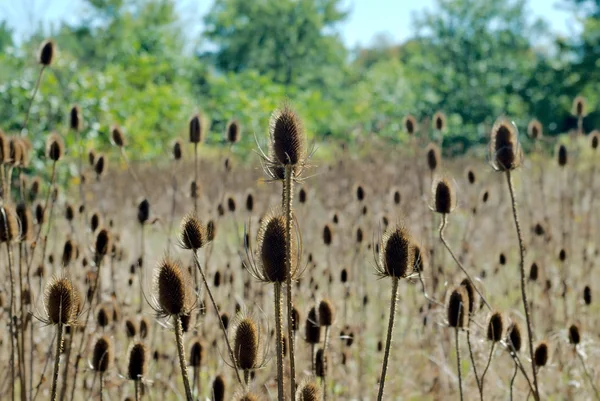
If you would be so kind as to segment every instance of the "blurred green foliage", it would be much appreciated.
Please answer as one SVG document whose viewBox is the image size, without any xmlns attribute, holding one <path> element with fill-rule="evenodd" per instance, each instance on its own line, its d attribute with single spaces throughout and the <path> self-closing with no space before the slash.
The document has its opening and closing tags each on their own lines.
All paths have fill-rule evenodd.
<svg viewBox="0 0 600 401">
<path fill-rule="evenodd" d="M 240 120 L 244 134 L 240 148 L 254 147 L 254 135 L 264 140 L 271 111 L 288 98 L 304 119 L 309 136 L 316 139 L 340 139 L 352 145 L 376 136 L 386 141 L 400 142 L 406 139 L 401 119 L 410 112 L 419 119 L 424 135 L 432 135 L 429 119 L 438 109 L 446 113 L 448 125 L 443 138 L 445 153 L 459 153 L 486 141 L 488 131 L 496 117 L 508 114 L 524 132 L 530 118 L 539 118 L 550 136 L 573 130 L 577 123 L 570 113 L 572 99 L 579 94 L 586 96 L 590 113 L 583 125 L 588 132 L 600 123 L 600 114 L 594 111 L 600 91 L 600 0 L 563 0 L 563 5 L 584 14 L 580 35 L 567 38 L 554 36 L 542 21 L 532 20 L 526 0 L 436 0 L 435 7 L 414 15 L 414 35 L 403 43 L 392 43 L 379 35 L 368 48 L 346 49 L 336 27 L 350 14 L 341 0 L 215 0 L 204 20 L 203 30 L 194 38 L 188 24 L 182 24 L 173 0 L 88 0 L 76 24 L 63 23 L 50 33 L 59 50 L 54 64 L 45 71 L 28 127 L 34 145 L 41 149 L 47 132 L 55 130 L 65 135 L 68 145 L 75 139 L 67 130 L 68 109 L 76 103 L 83 109 L 87 147 L 108 147 L 110 127 L 116 123 L 123 128 L 136 159 L 164 154 L 175 137 L 186 138 L 188 117 L 201 110 L 210 122 L 209 144 L 222 144 L 226 123 L 233 118 Z M 45 35 L 40 31 L 16 45 L 6 22 L 0 22 L 0 125 L 7 133 L 20 131 L 40 67 L 36 61 L 36 52 Z"/>
</svg>

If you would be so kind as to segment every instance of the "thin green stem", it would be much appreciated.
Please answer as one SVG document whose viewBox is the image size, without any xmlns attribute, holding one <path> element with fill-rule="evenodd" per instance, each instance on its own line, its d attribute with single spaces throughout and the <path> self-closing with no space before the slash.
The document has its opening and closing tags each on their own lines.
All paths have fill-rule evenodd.
<svg viewBox="0 0 600 401">
<path fill-rule="evenodd" d="M 293 203 L 292 199 L 293 193 L 293 175 L 294 173 L 293 166 L 289 164 L 285 166 L 284 173 L 284 210 L 286 218 L 286 274 L 287 306 L 288 328 L 288 338 L 292 339 L 294 335 L 293 328 L 293 309 L 292 286 L 292 256 L 292 241 Z M 294 397 L 296 388 L 295 357 L 295 346 L 293 341 L 289 341 L 290 373 L 290 379 L 291 397 Z"/>
<path fill-rule="evenodd" d="M 56 400 L 57 390 L 57 385 L 59 373 L 59 365 L 63 332 L 62 322 L 57 325 L 56 351 L 54 357 L 54 364 L 52 385 L 51 392 L 51 400 L 54 401 Z"/>
<path fill-rule="evenodd" d="M 383 396 L 386 376 L 389 357 L 391 348 L 391 344 L 393 331 L 396 308 L 397 298 L 399 279 L 398 277 L 392 277 L 392 290 L 390 304 L 390 312 L 387 335 L 386 344 L 380 379 L 380 383 L 378 395 L 377 401 L 383 400 Z"/>
<path fill-rule="evenodd" d="M 462 378 L 461 365 L 461 361 L 459 343 L 459 328 L 455 326 L 455 346 L 456 352 L 457 366 L 457 370 L 459 386 L 460 397 L 461 401 L 463 400 Z"/>
<path fill-rule="evenodd" d="M 274 282 L 274 301 L 275 319 L 276 331 L 277 353 L 277 370 L 278 400 L 283 401 L 284 399 L 284 378 L 283 355 L 283 334 L 282 311 L 281 286 L 281 282 Z"/>
<path fill-rule="evenodd" d="M 539 390 L 535 363 L 533 343 L 533 331 L 531 323 L 531 319 L 526 291 L 525 266 L 525 251 L 519 219 L 515 194 L 511 171 L 510 170 L 505 172 L 511 197 L 512 208 L 519 246 L 520 256 L 520 266 L 521 286 L 522 300 L 524 308 L 528 333 L 528 338 L 534 386 L 535 390 L 533 395 L 536 401 L 539 401 Z"/>
<path fill-rule="evenodd" d="M 187 401 L 193 401 L 192 393 L 190 387 L 185 357 L 185 353 L 183 343 L 183 333 L 181 321 L 180 317 L 176 315 L 175 320 L 175 330 L 177 346 L 178 353 L 180 366 L 184 385 L 185 388 Z"/>
</svg>

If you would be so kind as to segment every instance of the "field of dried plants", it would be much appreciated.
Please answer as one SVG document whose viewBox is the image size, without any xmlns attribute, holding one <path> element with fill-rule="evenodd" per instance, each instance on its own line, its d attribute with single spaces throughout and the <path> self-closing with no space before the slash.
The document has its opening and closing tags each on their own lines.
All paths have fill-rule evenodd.
<svg viewBox="0 0 600 401">
<path fill-rule="evenodd" d="M 540 399 L 600 400 L 599 306 L 595 298 L 600 222 L 597 210 L 597 155 L 600 133 L 581 130 L 587 107 L 583 98 L 576 98 L 572 108 L 581 128 L 562 137 L 545 137 L 538 121 L 521 128 L 502 116 L 489 131 L 489 147 L 461 157 L 444 159 L 430 132 L 445 130 L 445 117 L 441 112 L 432 117 L 433 126 L 426 130 L 409 114 L 402 124 L 412 141 L 394 146 L 366 137 L 358 150 L 326 143 L 327 157 L 320 156 L 319 144 L 309 144 L 291 99 L 274 112 L 269 126 L 258 134 L 254 157 L 241 157 L 236 145 L 245 131 L 233 119 L 224 135 L 225 147 L 208 150 L 202 143 L 208 127 L 199 112 L 186 123 L 186 138 L 175 138 L 166 158 L 151 164 L 131 163 L 127 137 L 116 124 L 110 132 L 114 150 L 103 154 L 80 144 L 85 112 L 72 105 L 68 125 L 47 136 L 45 153 L 36 156 L 27 137 L 15 132 L 0 135 L 2 202 L 0 209 L 0 257 L 2 261 L 0 399 L 27 400 L 134 400 L 341 400 Z M 45 41 L 40 51 L 41 72 L 52 63 L 55 44 Z M 76 166 L 75 181 L 61 182 L 67 166 Z M 46 167 L 38 172 L 28 167 L 35 156 Z M 65 149 L 65 137 L 71 136 L 81 148 Z"/>
</svg>

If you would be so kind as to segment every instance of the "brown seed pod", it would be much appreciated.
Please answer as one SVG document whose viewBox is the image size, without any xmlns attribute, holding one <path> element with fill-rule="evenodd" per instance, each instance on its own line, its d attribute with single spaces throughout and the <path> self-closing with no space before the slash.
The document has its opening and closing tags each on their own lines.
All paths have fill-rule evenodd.
<svg viewBox="0 0 600 401">
<path fill-rule="evenodd" d="M 584 289 L 583 294 L 584 303 L 589 306 L 591 304 L 592 300 L 592 298 L 591 289 L 589 285 L 586 285 Z"/>
<path fill-rule="evenodd" d="M 88 161 L 91 167 L 93 167 L 95 166 L 96 158 L 96 154 L 94 150 L 89 150 L 88 153 Z"/>
<path fill-rule="evenodd" d="M 507 337 L 509 344 L 511 344 L 514 350 L 514 351 L 519 352 L 521 348 L 522 344 L 522 339 L 520 327 L 517 323 L 513 323 L 508 329 L 508 333 Z"/>
<path fill-rule="evenodd" d="M 514 123 L 505 118 L 499 118 L 492 128 L 490 144 L 490 160 L 494 168 L 499 171 L 510 171 L 520 166 L 522 157 L 521 149 L 518 139 L 518 131 Z"/>
<path fill-rule="evenodd" d="M 49 324 L 58 324 L 71 325 L 76 321 L 77 317 L 79 302 L 78 292 L 74 288 L 71 280 L 65 277 L 55 277 L 47 284 L 44 292 L 45 308 Z"/>
<path fill-rule="evenodd" d="M 204 359 L 204 345 L 199 339 L 195 339 L 190 348 L 189 364 L 193 367 L 197 368 L 201 367 L 202 363 Z"/>
<path fill-rule="evenodd" d="M 226 131 L 226 137 L 227 141 L 231 144 L 237 143 L 240 139 L 241 135 L 241 127 L 238 121 L 236 120 L 232 120 L 227 124 Z"/>
<path fill-rule="evenodd" d="M 103 373 L 107 371 L 109 366 L 112 359 L 112 347 L 110 339 L 106 336 L 101 336 L 96 342 L 94 346 L 92 357 L 92 361 L 91 366 L 94 371 Z"/>
<path fill-rule="evenodd" d="M 273 283 L 277 282 L 281 283 L 286 281 L 287 276 L 286 261 L 286 220 L 283 214 L 277 213 L 270 213 L 262 219 L 258 233 L 258 252 L 260 256 L 260 262 L 256 276 L 263 281 Z M 291 274 L 294 278 L 297 268 L 298 251 L 295 231 L 292 229 L 291 248 Z"/>
<path fill-rule="evenodd" d="M 213 381 L 212 385 L 212 389 L 213 401 L 225 401 L 226 384 L 225 380 L 222 375 L 218 375 Z"/>
<path fill-rule="evenodd" d="M 440 111 L 439 111 L 434 114 L 433 119 L 435 129 L 440 132 L 445 130 L 446 126 L 446 117 L 444 113 Z"/>
<path fill-rule="evenodd" d="M 315 372 L 316 376 L 322 378 L 326 377 L 327 373 L 327 357 L 323 349 L 319 348 L 317 351 L 315 358 Z"/>
<path fill-rule="evenodd" d="M 145 345 L 140 342 L 136 342 L 131 348 L 129 352 L 129 359 L 128 364 L 127 375 L 128 379 L 136 381 L 141 380 L 145 376 L 147 367 L 148 357 L 148 351 Z"/>
<path fill-rule="evenodd" d="M 75 211 L 72 205 L 71 204 L 67 204 L 65 207 L 65 216 L 66 220 L 70 222 L 74 219 L 75 215 Z"/>
<path fill-rule="evenodd" d="M 125 139 L 124 134 L 121 128 L 117 125 L 113 125 L 111 129 L 111 138 L 114 145 L 120 148 L 124 147 L 125 143 Z"/>
<path fill-rule="evenodd" d="M 534 282 L 537 281 L 539 273 L 539 268 L 536 262 L 533 262 L 530 268 L 529 279 L 529 280 Z"/>
<path fill-rule="evenodd" d="M 312 344 L 317 344 L 320 342 L 321 330 L 317 316 L 317 312 L 315 307 L 312 307 L 309 312 L 305 324 L 305 339 L 307 343 Z"/>
<path fill-rule="evenodd" d="M 590 148 L 595 151 L 598 147 L 600 143 L 600 132 L 597 130 L 593 130 L 589 135 L 589 140 Z"/>
<path fill-rule="evenodd" d="M 330 246 L 332 242 L 333 236 L 333 232 L 331 227 L 327 224 L 324 226 L 322 238 L 323 236 L 323 242 L 326 246 Z"/>
<path fill-rule="evenodd" d="M 250 193 L 248 193 L 246 197 L 246 209 L 248 212 L 252 212 L 254 207 L 254 198 L 252 194 Z"/>
<path fill-rule="evenodd" d="M 377 269 L 378 273 L 382 276 L 389 276 L 399 278 L 404 278 L 413 273 L 414 261 L 414 249 L 412 237 L 407 229 L 399 224 L 394 227 L 387 229 L 383 235 L 379 249 L 379 257 Z"/>
<path fill-rule="evenodd" d="M 403 125 L 406 132 L 410 135 L 416 134 L 415 133 L 417 129 L 417 122 L 414 116 L 413 116 L 409 114 L 403 119 Z"/>
<path fill-rule="evenodd" d="M 70 129 L 74 131 L 79 132 L 81 129 L 82 123 L 81 110 L 79 106 L 77 105 L 73 105 L 75 106 L 72 106 L 69 113 Z"/>
<path fill-rule="evenodd" d="M 579 327 L 574 324 L 569 327 L 569 343 L 575 346 L 579 344 L 581 339 Z"/>
<path fill-rule="evenodd" d="M 464 287 L 460 286 L 451 293 L 448 303 L 447 314 L 448 323 L 450 327 L 459 328 L 467 327 L 469 313 L 468 306 L 468 300 L 466 291 Z"/>
<path fill-rule="evenodd" d="M 425 252 L 421 250 L 421 246 L 417 244 L 414 244 L 414 266 L 413 271 L 417 272 L 422 271 L 424 270 L 427 265 L 427 263 L 426 252 Z"/>
<path fill-rule="evenodd" d="M 529 122 L 527 130 L 529 137 L 535 140 L 540 139 L 543 135 L 543 127 L 541 123 L 537 119 L 533 119 Z"/>
<path fill-rule="evenodd" d="M 356 231 L 356 242 L 360 244 L 363 240 L 364 236 L 363 231 L 361 227 L 358 227 Z"/>
<path fill-rule="evenodd" d="M 92 233 L 96 231 L 100 225 L 101 221 L 100 215 L 96 212 L 92 214 L 90 218 L 90 228 Z"/>
<path fill-rule="evenodd" d="M 96 321 L 98 325 L 99 326 L 103 328 L 108 326 L 110 323 L 110 315 L 108 309 L 104 306 L 100 306 L 96 314 Z"/>
<path fill-rule="evenodd" d="M 296 332 L 299 330 L 300 320 L 300 314 L 297 308 L 293 306 L 292 311 L 292 331 Z"/>
<path fill-rule="evenodd" d="M 548 344 L 544 341 L 543 341 L 535 348 L 534 357 L 534 361 L 536 366 L 541 367 L 545 366 L 549 358 L 549 349 Z"/>
<path fill-rule="evenodd" d="M 144 224 L 149 220 L 150 214 L 150 204 L 148 200 L 147 199 L 143 199 L 138 205 L 137 212 L 137 218 L 139 223 L 143 225 Z"/>
<path fill-rule="evenodd" d="M 130 319 L 125 320 L 125 324 L 126 334 L 128 338 L 132 338 L 136 336 L 137 332 L 137 327 L 135 324 L 135 322 Z"/>
<path fill-rule="evenodd" d="M 319 317 L 319 325 L 325 327 L 331 326 L 333 324 L 334 316 L 334 308 L 332 304 L 329 300 L 325 299 L 320 302 L 318 307 Z"/>
<path fill-rule="evenodd" d="M 573 100 L 572 113 L 573 115 L 579 118 L 584 117 L 587 115 L 587 106 L 586 99 L 582 96 L 578 96 Z"/>
<path fill-rule="evenodd" d="M 20 202 L 16 208 L 16 213 L 18 221 L 18 225 L 20 229 L 19 241 L 25 242 L 29 242 L 33 235 L 33 217 L 31 212 L 24 202 Z"/>
<path fill-rule="evenodd" d="M 56 133 L 52 133 L 48 138 L 46 144 L 46 156 L 51 160 L 55 162 L 61 159 L 64 153 L 64 143 L 62 137 Z"/>
<path fill-rule="evenodd" d="M 105 159 L 104 155 L 100 154 L 95 159 L 94 170 L 97 176 L 97 179 L 100 179 L 105 169 Z"/>
<path fill-rule="evenodd" d="M 229 212 L 234 213 L 236 209 L 236 203 L 234 198 L 232 197 L 228 197 L 227 202 L 227 204 Z"/>
<path fill-rule="evenodd" d="M 182 248 L 196 251 L 204 246 L 211 241 L 211 232 L 214 238 L 214 222 L 211 230 L 208 229 L 211 227 L 205 227 L 195 214 L 191 213 L 184 217 L 180 230 L 180 244 Z"/>
<path fill-rule="evenodd" d="M 476 176 L 474 171 L 472 169 L 468 169 L 466 174 L 468 183 L 472 185 L 475 184 L 476 180 Z"/>
<path fill-rule="evenodd" d="M 457 203 L 456 197 L 456 193 L 454 187 L 447 178 L 439 178 L 434 180 L 434 184 L 432 189 L 433 195 L 432 195 L 434 202 L 434 208 L 435 212 L 442 214 L 448 214 L 452 212 L 455 208 Z"/>
<path fill-rule="evenodd" d="M 213 220 L 209 220 L 207 224 L 206 229 L 207 240 L 208 242 L 212 242 L 215 238 L 217 232 L 216 228 L 216 224 Z"/>
<path fill-rule="evenodd" d="M 160 262 L 155 270 L 154 287 L 159 310 L 161 314 L 168 316 L 187 314 L 189 310 L 192 300 L 189 280 L 179 261 L 172 260 L 167 257 Z"/>
<path fill-rule="evenodd" d="M 189 121 L 189 139 L 190 143 L 197 144 L 203 141 L 203 126 L 201 118 L 199 114 L 195 114 Z"/>
<path fill-rule="evenodd" d="M 249 316 L 241 319 L 233 325 L 233 337 L 234 343 L 233 345 L 235 361 L 238 369 L 245 370 L 249 370 L 257 368 L 259 364 L 259 332 L 256 324 Z"/>
<path fill-rule="evenodd" d="M 55 45 L 53 41 L 47 38 L 41 45 L 38 55 L 38 59 L 39 63 L 46 67 L 51 65 L 53 61 L 55 52 Z"/>
<path fill-rule="evenodd" d="M 140 339 L 144 339 L 148 336 L 150 328 L 150 325 L 147 318 L 143 316 L 140 320 L 139 325 L 139 329 Z"/>
<path fill-rule="evenodd" d="M 476 299 L 477 293 L 473 284 L 469 279 L 465 278 L 460 284 L 465 290 L 465 294 L 467 297 L 467 307 L 468 305 L 467 312 L 468 316 L 472 316 L 475 312 Z M 467 325 L 469 322 L 467 320 Z"/>
<path fill-rule="evenodd" d="M 182 144 L 180 140 L 178 139 L 174 141 L 172 151 L 173 159 L 177 161 L 182 159 Z"/>
<path fill-rule="evenodd" d="M 298 195 L 298 199 L 301 204 L 302 204 L 306 203 L 307 199 L 307 193 L 305 189 L 303 188 L 301 188 Z"/>
<path fill-rule="evenodd" d="M 96 237 L 95 246 L 95 250 L 96 260 L 99 261 L 101 257 L 106 255 L 110 249 L 110 235 L 106 229 L 101 229 L 98 233 Z"/>
<path fill-rule="evenodd" d="M 568 163 L 568 152 L 566 147 L 564 144 L 560 144 L 557 149 L 556 153 L 557 161 L 559 166 L 562 167 L 566 166 Z"/>
<path fill-rule="evenodd" d="M 281 108 L 274 111 L 271 117 L 269 125 L 270 129 L 270 149 L 275 159 L 274 161 L 280 165 L 290 165 L 294 166 L 298 165 L 302 166 L 306 158 L 306 139 L 302 123 L 299 117 L 293 109 L 286 103 Z"/>
<path fill-rule="evenodd" d="M 9 242 L 13 241 L 18 239 L 20 235 L 19 230 L 19 223 L 17 219 L 17 215 L 15 211 L 7 204 L 3 205 L 5 206 L 0 206 L 0 243 Z"/>
<path fill-rule="evenodd" d="M 494 312 L 491 316 L 488 322 L 487 333 L 487 338 L 489 341 L 498 342 L 502 340 L 504 333 L 504 322 L 502 314 L 498 312 Z"/>
</svg>

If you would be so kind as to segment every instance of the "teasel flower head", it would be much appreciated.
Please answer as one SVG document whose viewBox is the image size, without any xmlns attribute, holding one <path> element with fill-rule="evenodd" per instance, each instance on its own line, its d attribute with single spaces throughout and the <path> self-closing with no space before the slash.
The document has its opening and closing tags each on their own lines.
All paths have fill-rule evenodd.
<svg viewBox="0 0 600 401">
<path fill-rule="evenodd" d="M 309 311 L 306 319 L 305 326 L 305 341 L 310 344 L 317 344 L 320 342 L 321 334 L 321 328 L 319 324 L 319 320 L 317 314 L 317 309 L 313 306 Z"/>
<path fill-rule="evenodd" d="M 240 123 L 236 120 L 232 120 L 227 124 L 226 131 L 226 138 L 229 143 L 233 145 L 239 141 L 241 137 L 241 128 Z"/>
<path fill-rule="evenodd" d="M 217 375 L 213 381 L 212 386 L 213 401 L 225 401 L 226 383 L 224 377 L 221 375 Z"/>
<path fill-rule="evenodd" d="M 504 335 L 504 319 L 501 313 L 495 311 L 491 316 L 488 322 L 487 333 L 487 338 L 489 341 L 498 342 L 502 340 Z"/>
<path fill-rule="evenodd" d="M 379 245 L 379 253 L 376 257 L 376 272 L 381 277 L 406 278 L 413 274 L 414 264 L 414 245 L 412 237 L 407 228 L 400 224 L 396 224 L 385 231 Z"/>
<path fill-rule="evenodd" d="M 299 385 L 296 392 L 295 401 L 322 401 L 322 395 L 321 391 L 320 386 L 315 383 L 314 380 L 305 379 Z"/>
<path fill-rule="evenodd" d="M 48 39 L 42 43 L 40 48 L 38 57 L 39 63 L 45 67 L 49 66 L 52 64 L 55 54 L 55 44 L 52 40 Z"/>
<path fill-rule="evenodd" d="M 512 323 L 509 327 L 507 331 L 507 342 L 511 345 L 515 352 L 519 352 L 522 346 L 522 336 L 520 326 L 516 323 Z"/>
<path fill-rule="evenodd" d="M 413 115 L 409 114 L 403 118 L 403 126 L 405 131 L 411 136 L 415 134 L 417 129 L 417 121 L 416 119 Z"/>
<path fill-rule="evenodd" d="M 105 373 L 108 369 L 112 360 L 113 356 L 112 346 L 110 338 L 106 336 L 102 336 L 96 340 L 93 350 L 92 355 L 91 366 L 93 371 L 98 372 Z"/>
<path fill-rule="evenodd" d="M 548 361 L 549 357 L 549 350 L 548 343 L 544 341 L 540 342 L 535 349 L 534 354 L 534 361 L 536 366 L 538 367 L 542 367 L 546 365 Z"/>
<path fill-rule="evenodd" d="M 129 357 L 127 371 L 127 377 L 129 380 L 138 381 L 142 379 L 146 374 L 148 361 L 150 356 L 147 347 L 141 342 L 135 342 L 131 347 L 129 351 Z"/>
<path fill-rule="evenodd" d="M 459 286 L 450 295 L 447 307 L 447 312 L 448 326 L 456 328 L 465 328 L 468 324 L 468 317 L 469 313 L 468 306 L 468 296 L 464 287 Z"/>
<path fill-rule="evenodd" d="M 205 125 L 202 116 L 198 113 L 191 117 L 189 124 L 189 142 L 195 144 L 199 144 L 204 138 L 204 131 Z"/>
<path fill-rule="evenodd" d="M 497 120 L 492 128 L 489 149 L 489 159 L 493 168 L 497 171 L 508 171 L 513 170 L 522 165 L 523 155 L 518 136 L 518 129 L 514 123 L 502 117 Z"/>
<path fill-rule="evenodd" d="M 74 131 L 78 132 L 81 130 L 82 126 L 82 121 L 81 110 L 79 106 L 75 105 L 71 107 L 69 114 L 70 129 Z"/>
<path fill-rule="evenodd" d="M 111 129 L 111 138 L 114 145 L 122 149 L 125 145 L 125 138 L 124 134 L 122 130 L 118 125 L 114 125 Z"/>
<path fill-rule="evenodd" d="M 581 336 L 579 326 L 575 324 L 572 324 L 569 328 L 568 332 L 569 336 L 569 343 L 575 346 L 579 344 L 581 340 Z"/>
<path fill-rule="evenodd" d="M 64 143 L 62 137 L 56 133 L 52 133 L 47 139 L 46 148 L 46 154 L 49 159 L 55 162 L 61 159 L 64 153 Z"/>
<path fill-rule="evenodd" d="M 72 325 L 76 324 L 80 311 L 80 297 L 79 293 L 74 286 L 70 278 L 63 276 L 61 277 L 53 277 L 46 285 L 44 293 L 44 305 L 47 318 L 41 320 L 53 325 L 59 324 L 66 325 Z"/>
<path fill-rule="evenodd" d="M 566 147 L 564 144 L 560 144 L 557 148 L 556 152 L 557 162 L 560 167 L 565 167 L 568 163 L 568 152 Z"/>
<path fill-rule="evenodd" d="M 542 138 L 543 134 L 543 127 L 539 120 L 535 119 L 532 119 L 529 123 L 528 125 L 527 132 L 530 138 L 534 139 L 532 140 L 537 140 Z"/>
<path fill-rule="evenodd" d="M 263 336 L 264 332 L 260 324 L 253 317 L 244 311 L 238 312 L 229 325 L 230 337 L 233 341 L 232 345 L 234 354 L 236 368 L 243 370 L 254 370 L 264 367 L 267 360 L 268 350 L 268 343 Z"/>
<path fill-rule="evenodd" d="M 0 206 L 0 243 L 11 242 L 19 239 L 20 235 L 19 223 L 17 214 L 11 206 L 7 204 L 3 205 L 5 206 Z"/>
<path fill-rule="evenodd" d="M 441 162 L 441 152 L 438 146 L 434 143 L 430 143 L 427 147 L 426 151 L 427 161 L 428 167 L 430 171 L 434 171 L 440 166 Z"/>
<path fill-rule="evenodd" d="M 446 117 L 444 113 L 440 111 L 439 111 L 434 114 L 433 119 L 434 127 L 436 130 L 441 132 L 445 130 L 446 126 Z"/>
<path fill-rule="evenodd" d="M 457 203 L 456 189 L 454 183 L 446 177 L 437 177 L 432 184 L 432 204 L 431 209 L 437 213 L 444 214 L 449 214 L 456 209 Z"/>
<path fill-rule="evenodd" d="M 32 214 L 30 208 L 23 202 L 17 203 L 16 212 L 18 221 L 18 225 L 20 229 L 19 241 L 24 242 L 30 242 L 33 236 L 33 227 L 34 223 Z"/>
<path fill-rule="evenodd" d="M 572 114 L 577 117 L 580 118 L 585 117 L 587 114 L 587 104 L 586 99 L 582 96 L 577 96 L 573 101 L 572 110 Z"/>
<path fill-rule="evenodd" d="M 172 153 L 173 159 L 177 161 L 181 160 L 183 155 L 182 146 L 181 140 L 177 139 L 173 143 Z"/>
<path fill-rule="evenodd" d="M 191 310 L 194 303 L 193 288 L 189 274 L 182 266 L 179 261 L 166 257 L 156 265 L 154 275 L 154 294 L 152 307 L 159 317 L 169 317 L 174 316 L 178 318 L 182 315 L 188 315 Z"/>
<path fill-rule="evenodd" d="M 590 148 L 594 151 L 596 151 L 600 143 L 600 131 L 596 130 L 593 130 L 589 135 L 589 140 Z"/>
<path fill-rule="evenodd" d="M 202 366 L 205 356 L 205 346 L 200 339 L 197 339 L 192 342 L 190 349 L 189 365 L 193 367 L 198 368 Z"/>
<path fill-rule="evenodd" d="M 207 226 L 203 225 L 199 218 L 193 213 L 191 213 L 185 216 L 181 224 L 180 233 L 180 246 L 185 249 L 196 251 L 209 243 L 214 237 L 214 225 L 212 230 Z"/>
</svg>

